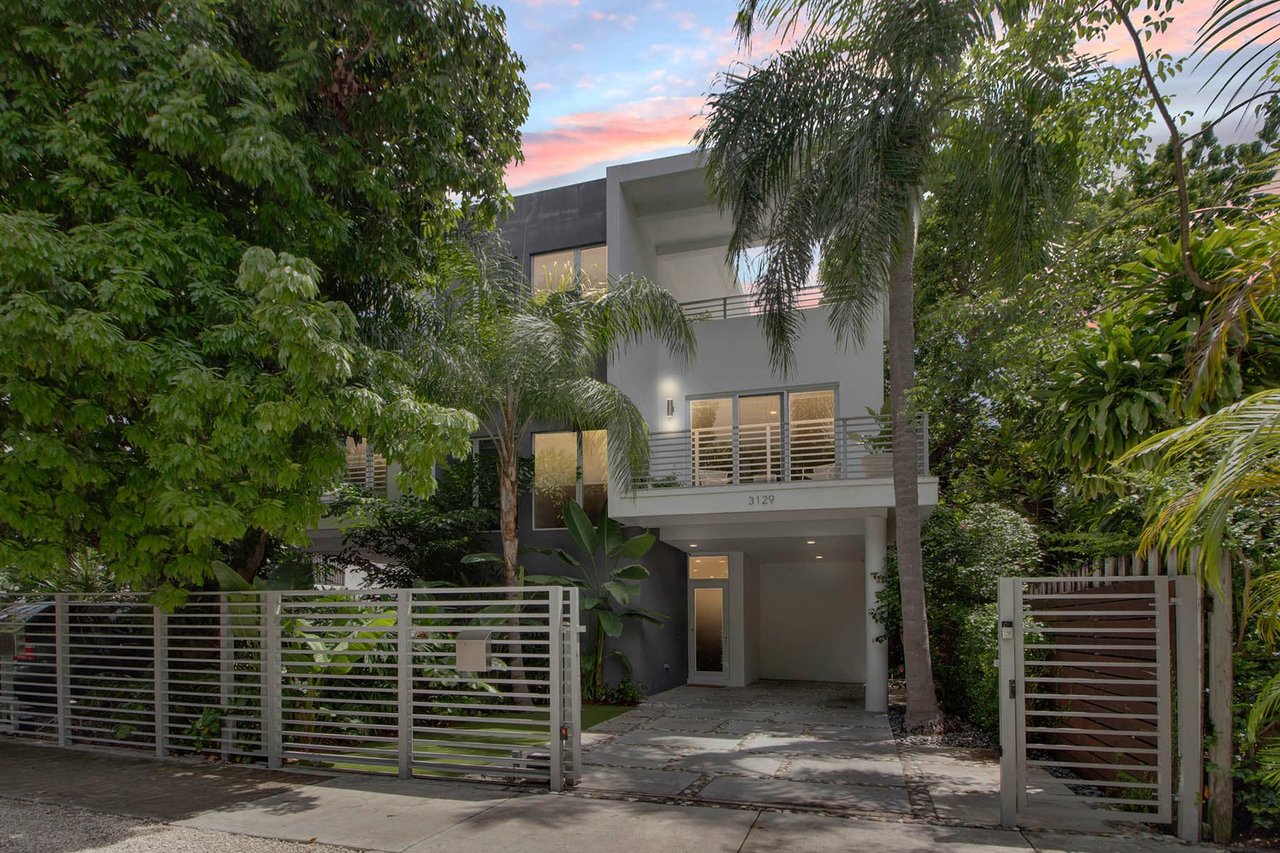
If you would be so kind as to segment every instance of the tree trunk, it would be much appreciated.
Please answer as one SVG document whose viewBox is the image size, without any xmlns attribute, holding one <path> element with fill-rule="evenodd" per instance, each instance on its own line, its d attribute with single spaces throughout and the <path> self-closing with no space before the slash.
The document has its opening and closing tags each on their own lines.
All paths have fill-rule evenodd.
<svg viewBox="0 0 1280 853">
<path fill-rule="evenodd" d="M 518 487 L 519 455 L 517 443 L 504 438 L 503 445 L 499 450 L 499 465 L 500 531 L 504 572 L 504 585 L 511 587 L 519 586 L 518 549 Z"/>
<path fill-rule="evenodd" d="M 241 562 L 236 568 L 237 573 L 247 582 L 252 583 L 257 576 L 265 562 L 267 546 L 270 540 L 269 534 L 264 530 L 252 527 L 241 540 Z"/>
<path fill-rule="evenodd" d="M 922 565 L 921 534 L 918 488 L 918 447 L 910 396 L 914 381 L 914 255 L 916 208 L 904 226 L 909 229 L 890 270 L 889 287 L 890 328 L 889 333 L 890 391 L 895 509 L 895 533 L 902 612 L 902 639 L 907 696 L 905 724 L 908 731 L 933 727 L 940 716 L 933 679 Z"/>
</svg>

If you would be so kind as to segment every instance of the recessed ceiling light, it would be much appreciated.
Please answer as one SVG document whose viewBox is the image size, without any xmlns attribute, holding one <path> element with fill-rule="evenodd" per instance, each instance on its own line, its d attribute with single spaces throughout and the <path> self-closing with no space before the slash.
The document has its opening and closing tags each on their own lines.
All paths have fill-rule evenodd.
<svg viewBox="0 0 1280 853">
<path fill-rule="evenodd" d="M 692 548 L 696 548 L 699 546 L 695 543 L 689 543 L 689 547 Z"/>
<path fill-rule="evenodd" d="M 807 544 L 812 545 L 816 544 L 816 540 L 807 540 Z"/>
<path fill-rule="evenodd" d="M 820 560 L 823 559 L 823 555 L 816 555 L 815 558 L 816 559 Z"/>
</svg>

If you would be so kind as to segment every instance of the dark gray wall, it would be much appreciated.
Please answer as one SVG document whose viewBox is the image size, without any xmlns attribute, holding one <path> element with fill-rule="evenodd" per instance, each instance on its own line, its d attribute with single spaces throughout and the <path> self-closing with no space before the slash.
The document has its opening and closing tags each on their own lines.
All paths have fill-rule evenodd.
<svg viewBox="0 0 1280 853">
<path fill-rule="evenodd" d="M 634 605 L 669 617 L 662 626 L 638 622 L 627 623 L 622 636 L 608 644 L 629 656 L 633 667 L 633 679 L 652 693 L 687 683 L 687 562 L 683 553 L 660 541 L 639 561 L 651 571 L 651 577 L 643 582 Z M 500 227 L 511 250 L 529 272 L 531 254 L 606 243 L 605 180 L 601 179 L 516 197 L 514 210 Z M 540 531 L 532 527 L 532 495 L 526 494 L 520 498 L 519 533 L 521 544 L 565 549 L 571 553 L 576 549 L 566 530 Z M 529 574 L 566 574 L 568 567 L 553 557 L 530 553 L 522 559 Z M 613 660 L 606 667 L 606 681 L 615 683 L 625 674 L 621 665 Z M 526 437 L 521 453 L 532 456 L 532 437 Z M 563 424 L 535 426 L 535 431 L 565 429 Z M 594 645 L 593 635 L 584 636 L 584 646 Z M 496 534 L 493 538 L 494 551 L 498 550 Z M 633 528 L 628 534 L 641 532 Z"/>
<path fill-rule="evenodd" d="M 499 227 L 513 254 L 523 262 L 526 274 L 530 273 L 529 256 L 545 252 L 606 243 L 605 194 L 606 180 L 598 180 L 546 190 L 517 197 L 513 212 Z"/>
</svg>

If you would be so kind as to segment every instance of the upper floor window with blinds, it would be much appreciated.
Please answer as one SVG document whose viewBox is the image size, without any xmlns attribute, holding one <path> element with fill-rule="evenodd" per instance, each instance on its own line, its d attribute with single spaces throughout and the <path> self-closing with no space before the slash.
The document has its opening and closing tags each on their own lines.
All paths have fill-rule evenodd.
<svg viewBox="0 0 1280 853">
<path fill-rule="evenodd" d="M 607 289 L 607 246 L 599 245 L 535 255 L 531 256 L 531 274 L 534 293 L 539 294 L 570 289 L 577 284 L 587 296 L 602 295 Z"/>
<path fill-rule="evenodd" d="M 374 494 L 383 495 L 387 494 L 387 468 L 386 459 L 380 454 L 375 452 L 368 442 L 348 437 L 346 441 L 346 451 L 347 465 L 344 483 L 361 488 Z"/>
</svg>

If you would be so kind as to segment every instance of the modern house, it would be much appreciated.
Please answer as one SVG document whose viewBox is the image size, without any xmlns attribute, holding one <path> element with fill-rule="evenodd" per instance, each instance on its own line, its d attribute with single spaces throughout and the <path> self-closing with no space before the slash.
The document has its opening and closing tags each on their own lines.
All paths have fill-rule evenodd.
<svg viewBox="0 0 1280 853">
<path fill-rule="evenodd" d="M 571 275 L 585 287 L 607 287 L 609 277 L 641 275 L 669 289 L 697 322 L 697 358 L 685 369 L 671 361 L 661 343 L 641 344 L 601 368 L 641 408 L 651 429 L 651 464 L 628 484 L 608 469 L 603 432 L 574 433 L 555 423 L 535 432 L 526 451 L 534 458 L 534 489 L 520 504 L 521 543 L 565 547 L 563 504 L 570 497 L 597 513 L 607 500 L 609 515 L 625 524 L 652 529 L 660 542 L 644 559 L 651 571 L 638 605 L 668 615 L 666 625 L 628 625 L 618 644 L 634 664 L 634 678 L 652 692 L 685 683 L 738 686 L 764 678 L 865 683 L 868 709 L 887 707 L 887 649 L 871 613 L 893 525 L 893 493 L 884 392 L 884 322 L 869 327 L 860 346 L 839 345 L 817 288 L 802 296 L 804 323 L 793 371 L 784 377 L 773 372 L 750 292 L 750 273 L 726 259 L 731 224 L 710 198 L 696 153 L 609 167 L 605 178 L 519 196 L 502 229 L 511 249 L 525 264 L 533 289 L 557 288 Z M 920 501 L 926 513 L 937 501 L 937 480 L 927 475 L 927 425 L 920 423 Z M 352 476 L 382 483 L 373 453 L 351 446 Z M 534 554 L 528 571 L 562 571 L 561 565 L 539 565 Z"/>
<path fill-rule="evenodd" d="M 643 604 L 672 616 L 666 627 L 627 628 L 641 635 L 626 645 L 642 680 L 737 686 L 763 678 L 865 682 L 869 706 L 883 708 L 887 700 L 886 649 L 870 613 L 894 520 L 887 419 L 879 416 L 884 400 L 884 323 L 869 328 L 861 346 L 846 348 L 837 343 L 817 289 L 801 300 L 805 323 L 793 371 L 783 378 L 773 373 L 744 272 L 726 259 L 731 224 L 709 197 L 696 153 L 610 167 L 602 179 L 520 196 L 503 230 L 513 251 L 526 262 L 533 288 L 554 287 L 568 270 L 593 287 L 609 276 L 641 275 L 668 288 L 697 320 L 698 358 L 685 370 L 671 361 L 660 344 L 636 346 L 606 366 L 607 378 L 638 404 L 651 429 L 651 464 L 627 487 L 614 476 L 607 485 L 609 514 L 623 523 L 653 529 L 663 545 Z M 603 498 L 604 457 L 598 436 L 548 432 L 534 436 L 535 482 L 545 482 L 552 455 L 579 453 L 581 482 L 562 484 L 594 502 Z M 937 480 L 927 475 L 927 429 L 921 424 L 920 500 L 926 511 L 937 502 Z M 540 501 L 534 498 L 531 527 L 541 530 L 556 520 L 539 517 Z M 654 679 L 659 662 L 669 677 Z"/>
</svg>

